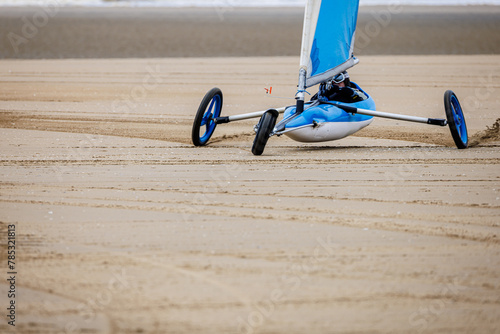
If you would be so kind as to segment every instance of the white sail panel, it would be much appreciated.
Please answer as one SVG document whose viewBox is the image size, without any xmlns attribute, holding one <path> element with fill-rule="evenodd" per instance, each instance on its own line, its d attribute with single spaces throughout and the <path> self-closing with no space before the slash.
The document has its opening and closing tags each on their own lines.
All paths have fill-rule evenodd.
<svg viewBox="0 0 500 334">
<path fill-rule="evenodd" d="M 357 64 L 358 60 L 352 56 L 359 4 L 359 0 L 308 0 L 305 13 L 300 66 L 306 70 L 306 87 L 310 87 L 319 83 L 323 82 Z"/>
</svg>

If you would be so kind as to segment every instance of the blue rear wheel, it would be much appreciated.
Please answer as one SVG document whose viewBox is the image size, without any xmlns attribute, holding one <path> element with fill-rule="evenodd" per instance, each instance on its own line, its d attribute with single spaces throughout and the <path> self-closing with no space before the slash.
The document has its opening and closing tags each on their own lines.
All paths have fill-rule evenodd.
<svg viewBox="0 0 500 334">
<path fill-rule="evenodd" d="M 461 106 L 457 97 L 453 91 L 449 90 L 445 92 L 444 99 L 445 108 L 447 119 L 448 124 L 453 138 L 456 145 L 460 149 L 464 149 L 468 147 L 468 135 L 467 128 L 465 120 Z"/>
<path fill-rule="evenodd" d="M 205 146 L 214 132 L 217 124 L 215 120 L 221 113 L 223 102 L 223 96 L 221 90 L 218 88 L 212 88 L 205 96 L 201 102 L 194 120 L 192 130 L 192 141 L 195 146 Z"/>
</svg>

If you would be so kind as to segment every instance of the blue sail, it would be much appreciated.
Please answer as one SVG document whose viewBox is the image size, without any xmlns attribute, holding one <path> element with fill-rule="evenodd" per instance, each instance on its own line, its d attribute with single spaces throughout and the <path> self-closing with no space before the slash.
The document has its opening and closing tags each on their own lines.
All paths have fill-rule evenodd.
<svg viewBox="0 0 500 334">
<path fill-rule="evenodd" d="M 327 80 L 358 63 L 358 61 L 352 54 L 359 7 L 359 0 L 309 0 L 306 7 L 302 44 L 301 59 L 301 68 L 306 69 L 306 87 L 310 87 Z"/>
</svg>

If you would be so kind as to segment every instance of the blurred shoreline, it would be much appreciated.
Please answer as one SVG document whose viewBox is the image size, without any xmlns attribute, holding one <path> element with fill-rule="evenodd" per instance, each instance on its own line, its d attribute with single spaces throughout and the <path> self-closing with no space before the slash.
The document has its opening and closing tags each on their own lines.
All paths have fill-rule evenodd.
<svg viewBox="0 0 500 334">
<path fill-rule="evenodd" d="M 2 7 L 0 14 L 0 59 L 114 58 L 193 57 L 299 56 L 303 15 L 303 8 L 188 8 L 154 7 L 131 8 L 123 7 L 106 8 L 86 7 Z M 500 6 L 362 6 L 360 10 L 357 30 L 356 55 L 387 55 L 500 54 Z"/>
</svg>

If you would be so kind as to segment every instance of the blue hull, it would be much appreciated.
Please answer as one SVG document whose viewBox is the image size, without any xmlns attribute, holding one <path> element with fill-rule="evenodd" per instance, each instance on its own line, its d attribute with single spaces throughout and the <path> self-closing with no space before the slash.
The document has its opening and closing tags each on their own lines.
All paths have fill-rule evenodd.
<svg viewBox="0 0 500 334">
<path fill-rule="evenodd" d="M 373 117 L 359 114 L 350 114 L 335 106 L 330 104 L 322 104 L 308 108 L 310 103 L 305 105 L 305 111 L 286 124 L 284 133 L 289 137 L 300 142 L 321 142 L 341 139 L 354 133 L 369 125 L 373 121 Z M 354 103 L 340 103 L 345 105 L 363 109 L 376 110 L 375 102 L 367 93 L 368 99 Z M 284 120 L 294 115 L 297 107 L 293 106 L 286 109 L 284 115 Z"/>
</svg>

